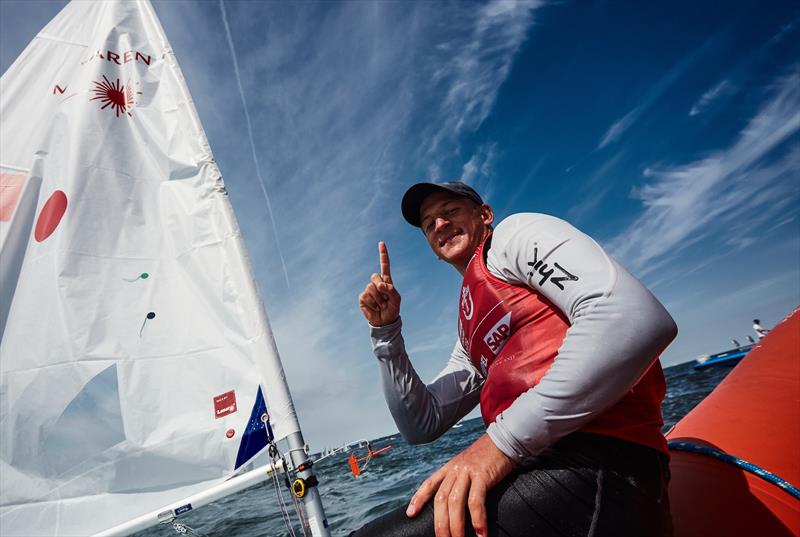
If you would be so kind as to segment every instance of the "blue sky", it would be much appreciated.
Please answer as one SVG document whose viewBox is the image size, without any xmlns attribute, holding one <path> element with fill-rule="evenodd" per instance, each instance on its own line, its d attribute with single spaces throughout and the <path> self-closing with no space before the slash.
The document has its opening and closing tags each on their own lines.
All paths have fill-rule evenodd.
<svg viewBox="0 0 800 537">
<path fill-rule="evenodd" d="M 365 322 L 357 308 L 357 295 L 378 267 L 376 242 L 388 242 L 394 279 L 403 299 L 404 333 L 411 357 L 423 378 L 431 378 L 444 363 L 454 343 L 459 275 L 431 254 L 419 231 L 403 222 L 398 205 L 404 189 L 417 181 L 463 179 L 482 192 L 500 219 L 518 211 L 544 212 L 565 218 L 595 238 L 653 290 L 676 319 L 681 334 L 661 359 L 666 366 L 728 348 L 732 336 L 743 341 L 755 316 L 772 326 L 800 302 L 800 6 L 795 2 L 520 2 L 232 2 L 170 0 L 153 3 L 176 53 L 225 180 L 250 253 L 304 431 L 313 448 L 396 432 L 382 398 Z M 0 1 L 0 65 L 4 71 L 64 1 Z"/>
</svg>

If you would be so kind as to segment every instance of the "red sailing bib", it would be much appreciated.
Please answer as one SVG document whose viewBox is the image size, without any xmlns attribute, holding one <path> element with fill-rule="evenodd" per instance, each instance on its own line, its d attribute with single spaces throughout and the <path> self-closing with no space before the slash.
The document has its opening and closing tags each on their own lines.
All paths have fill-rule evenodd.
<svg viewBox="0 0 800 537">
<path fill-rule="evenodd" d="M 465 272 L 459 302 L 458 334 L 461 342 L 475 366 L 485 377 L 480 399 L 482 417 L 487 425 L 495 421 L 496 417 L 513 403 L 519 395 L 537 385 L 555 359 L 569 327 L 568 319 L 545 297 L 529 287 L 512 285 L 493 276 L 486 267 L 484 254 L 488 239 L 476 251 Z M 666 452 L 666 442 L 660 430 L 663 423 L 660 405 L 666 389 L 662 370 L 657 360 L 634 387 L 619 401 L 579 430 L 612 436 L 641 444 Z"/>
</svg>

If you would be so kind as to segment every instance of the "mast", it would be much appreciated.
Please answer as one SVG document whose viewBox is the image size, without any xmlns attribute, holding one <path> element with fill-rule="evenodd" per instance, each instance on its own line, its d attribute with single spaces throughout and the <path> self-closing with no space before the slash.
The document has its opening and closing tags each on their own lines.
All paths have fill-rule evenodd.
<svg viewBox="0 0 800 537">
<path fill-rule="evenodd" d="M 293 492 L 297 497 L 300 490 L 304 491 L 304 495 L 299 497 L 306 509 L 308 522 L 313 535 L 329 537 L 330 533 L 326 517 L 317 485 L 317 480 L 312 469 L 312 463 L 306 452 L 305 443 L 301 432 L 290 434 L 287 439 L 293 464 L 298 473 L 293 485 Z"/>
</svg>

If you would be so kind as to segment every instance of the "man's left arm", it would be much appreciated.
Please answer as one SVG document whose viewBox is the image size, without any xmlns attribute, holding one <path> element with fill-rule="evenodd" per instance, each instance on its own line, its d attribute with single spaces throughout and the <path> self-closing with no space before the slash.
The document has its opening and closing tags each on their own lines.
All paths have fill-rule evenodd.
<svg viewBox="0 0 800 537">
<path fill-rule="evenodd" d="M 563 220 L 545 215 L 527 213 L 515 215 L 503 221 L 496 230 L 487 262 L 490 271 L 510 283 L 529 286 L 542 294 L 569 318 L 570 326 L 553 364 L 538 385 L 519 396 L 488 428 L 489 437 L 501 451 L 517 462 L 538 453 L 564 436 L 580 428 L 617 401 L 632 388 L 678 333 L 675 323 L 660 302 L 634 277 L 605 252 L 596 242 Z"/>
</svg>

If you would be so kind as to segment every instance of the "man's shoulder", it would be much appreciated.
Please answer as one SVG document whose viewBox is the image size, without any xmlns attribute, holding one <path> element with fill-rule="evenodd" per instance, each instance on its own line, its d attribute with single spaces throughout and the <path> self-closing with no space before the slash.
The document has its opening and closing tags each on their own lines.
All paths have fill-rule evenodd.
<svg viewBox="0 0 800 537">
<path fill-rule="evenodd" d="M 491 247 L 488 253 L 487 264 L 491 272 L 496 275 L 503 271 L 499 270 L 517 256 L 521 251 L 526 249 L 531 244 L 543 239 L 547 242 L 561 234 L 553 231 L 560 227 L 559 223 L 566 224 L 563 220 L 547 214 L 526 212 L 513 214 L 505 218 L 496 225 L 492 236 Z"/>
<path fill-rule="evenodd" d="M 500 229 L 502 227 L 515 227 L 521 225 L 525 225 L 531 222 L 553 220 L 551 219 L 559 220 L 558 218 L 548 214 L 531 212 L 522 212 L 509 215 L 502 220 L 496 225 L 496 229 Z"/>
<path fill-rule="evenodd" d="M 495 226 L 494 235 L 495 239 L 508 239 L 520 232 L 538 230 L 545 232 L 554 228 L 559 228 L 565 225 L 571 227 L 567 222 L 557 217 L 547 214 L 526 212 L 512 214 L 502 220 Z"/>
</svg>

